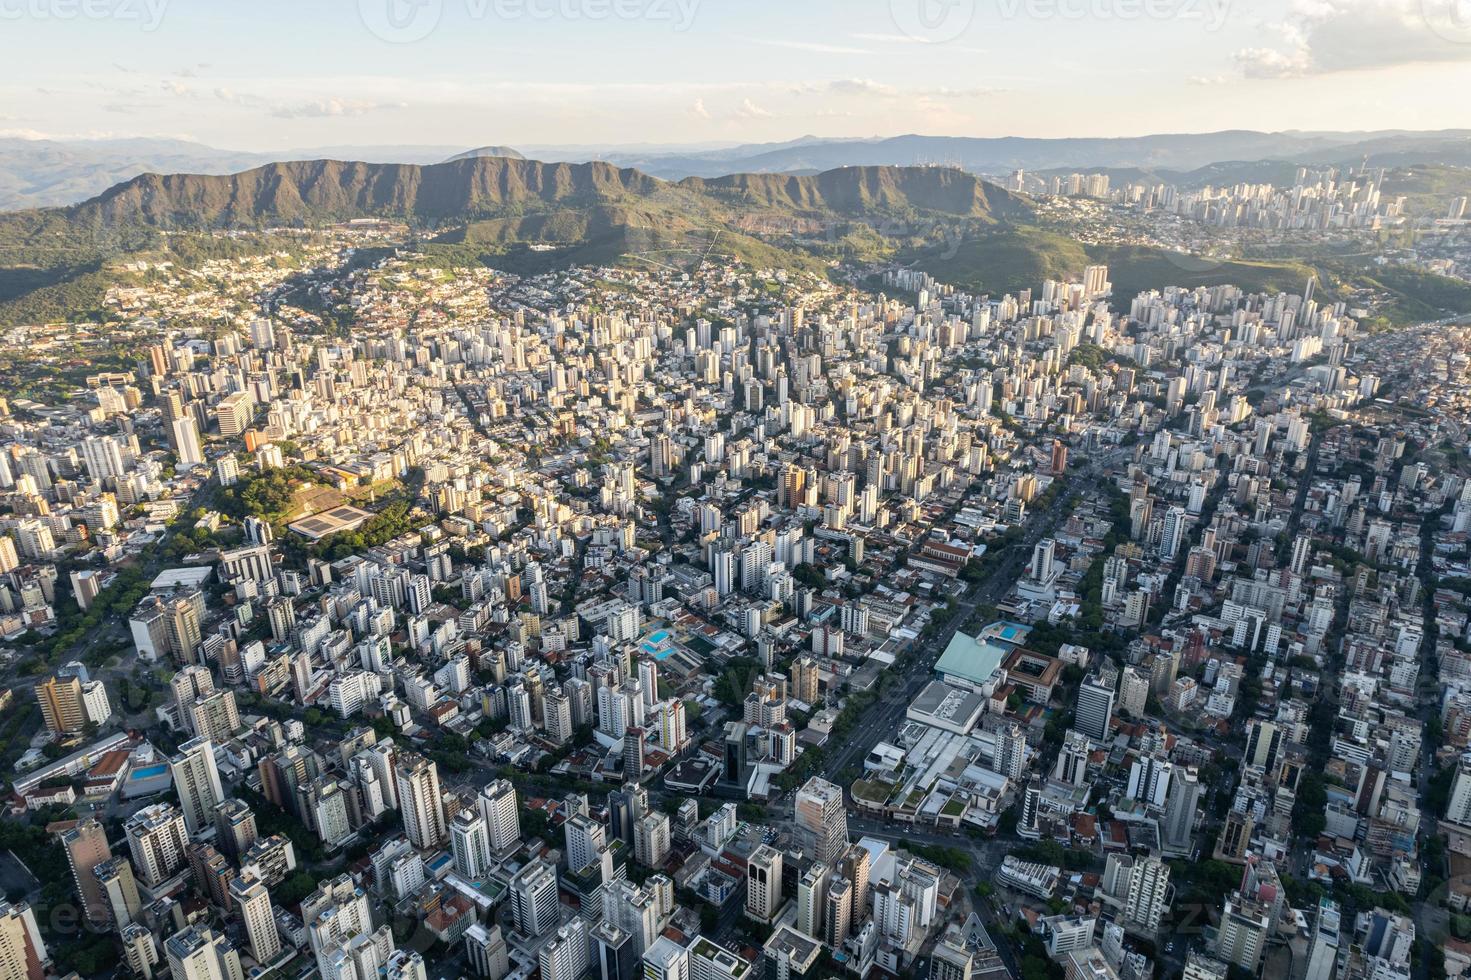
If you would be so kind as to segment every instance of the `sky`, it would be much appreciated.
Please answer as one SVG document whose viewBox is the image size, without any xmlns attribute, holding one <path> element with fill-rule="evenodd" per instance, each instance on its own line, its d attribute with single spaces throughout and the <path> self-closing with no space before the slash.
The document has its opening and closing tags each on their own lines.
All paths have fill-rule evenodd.
<svg viewBox="0 0 1471 980">
<path fill-rule="evenodd" d="M 1247 130 L 1471 129 L 1471 0 L 0 0 L 0 35 L 7 49 L 0 70 L 0 135 L 39 138 L 173 137 L 249 152 L 350 145 L 514 146 L 717 145 L 824 137 L 926 135 L 1062 137 Z"/>
</svg>

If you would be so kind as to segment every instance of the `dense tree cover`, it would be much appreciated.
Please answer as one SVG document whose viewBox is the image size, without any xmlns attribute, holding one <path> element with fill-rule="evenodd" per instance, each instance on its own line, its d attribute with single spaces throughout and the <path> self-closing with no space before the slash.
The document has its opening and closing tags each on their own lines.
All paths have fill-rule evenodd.
<svg viewBox="0 0 1471 980">
<path fill-rule="evenodd" d="M 827 587 L 828 583 L 827 578 L 819 568 L 809 563 L 800 563 L 794 568 L 792 573 L 795 580 L 800 584 L 814 589 L 821 590 Z"/>
<path fill-rule="evenodd" d="M 299 861 L 306 863 L 315 863 L 324 860 L 326 856 L 325 848 L 316 834 L 309 831 L 301 821 L 274 804 L 260 794 L 241 785 L 237 794 L 242 801 L 248 804 L 255 813 L 258 832 L 261 838 L 280 834 L 290 840 Z"/>
<path fill-rule="evenodd" d="M 910 842 L 902 846 L 915 856 L 949 870 L 968 873 L 972 864 L 972 857 L 969 851 L 961 848 L 921 844 Z"/>
<path fill-rule="evenodd" d="M 221 488 L 218 495 L 218 505 L 221 512 L 237 519 L 252 516 L 264 519 L 274 524 L 282 523 L 291 517 L 296 492 L 303 485 L 312 482 L 317 477 L 308 469 L 298 464 L 269 470 L 245 477 L 233 486 Z"/>
<path fill-rule="evenodd" d="M 741 706 L 754 681 L 761 673 L 761 666 L 755 659 L 744 657 L 732 657 L 726 664 L 724 669 L 716 680 L 713 693 L 715 698 L 726 707 L 734 709 Z"/>
<path fill-rule="evenodd" d="M 399 500 L 391 503 L 357 530 L 339 533 L 319 542 L 315 550 L 322 557 L 330 561 L 336 561 L 361 552 L 366 549 L 379 546 L 414 529 L 418 524 L 411 506 L 406 500 Z"/>
<path fill-rule="evenodd" d="M 297 905 L 317 889 L 319 882 L 309 871 L 298 870 L 273 890 L 271 897 L 274 903 L 283 907 L 291 907 Z"/>
<path fill-rule="evenodd" d="M 522 839 L 527 841 L 539 838 L 547 840 L 550 830 L 550 822 L 545 810 L 537 809 L 531 809 L 526 807 L 523 802 L 520 809 L 519 818 Z"/>
<path fill-rule="evenodd" d="M 35 645 L 50 657 L 55 658 L 77 646 L 104 623 L 124 616 L 131 611 L 149 590 L 149 582 L 142 569 L 136 566 L 125 566 L 118 570 L 114 579 L 93 601 L 90 609 L 83 612 L 70 590 L 69 582 L 63 589 L 58 579 L 58 595 L 55 607 L 57 618 L 57 631 L 48 639 Z"/>
</svg>

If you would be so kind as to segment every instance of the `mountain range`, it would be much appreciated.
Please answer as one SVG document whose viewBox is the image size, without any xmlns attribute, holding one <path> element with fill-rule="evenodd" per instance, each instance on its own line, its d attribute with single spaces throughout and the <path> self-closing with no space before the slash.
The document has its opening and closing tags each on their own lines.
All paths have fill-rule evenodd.
<svg viewBox="0 0 1471 980">
<path fill-rule="evenodd" d="M 791 172 L 860 165 L 951 165 L 975 173 L 1003 175 L 1016 170 L 1131 168 L 1189 171 L 1224 162 L 1280 161 L 1297 164 L 1362 164 L 1385 166 L 1432 162 L 1471 165 L 1471 130 L 1340 133 L 1228 131 L 1202 134 L 1168 134 L 1118 138 L 1069 138 L 1065 139 L 940 137 L 913 135 L 867 140 L 804 139 L 785 144 L 747 146 L 691 154 L 607 153 L 602 158 L 661 177 L 708 176 L 734 172 Z"/>
<path fill-rule="evenodd" d="M 1032 212 L 1025 200 L 963 171 L 945 168 L 853 167 L 812 175 L 741 174 L 711 179 L 691 178 L 675 183 L 607 163 L 550 163 L 498 156 L 465 156 L 429 166 L 319 160 L 276 163 L 229 175 L 141 174 L 73 207 L 0 215 L 0 228 L 38 220 L 44 225 L 64 221 L 70 228 L 109 233 L 135 226 L 192 231 L 256 228 L 377 217 L 406 221 L 425 231 L 451 224 L 517 218 L 550 211 L 622 207 L 677 209 L 729 222 L 769 211 L 768 217 L 843 215 L 854 219 L 903 212 L 936 212 L 963 218 L 1021 218 Z"/>
<path fill-rule="evenodd" d="M 833 260 L 880 254 L 1032 218 L 1031 202 L 963 171 L 946 168 L 853 167 L 812 175 L 746 174 L 671 182 L 607 163 L 547 163 L 504 157 L 468 156 L 427 166 L 322 160 L 275 163 L 229 175 L 141 174 L 77 205 L 0 214 L 0 304 L 27 301 L 11 311 L 15 317 L 53 317 L 88 299 L 78 282 L 95 291 L 109 262 L 125 256 L 174 250 L 167 259 L 180 264 L 180 246 L 214 232 L 314 226 L 356 218 L 375 217 L 407 223 L 433 260 L 451 264 L 493 264 L 528 272 L 565 265 L 640 262 L 664 266 L 712 254 L 760 265 L 818 271 Z M 194 244 L 188 251 L 199 256 L 219 247 Z"/>
<path fill-rule="evenodd" d="M 606 162 L 667 180 L 745 173 L 815 173 L 843 167 L 948 165 L 979 174 L 1004 175 L 1018 169 L 1033 171 L 1109 168 L 1189 175 L 1204 168 L 1270 163 L 1288 167 L 1303 164 L 1402 166 L 1431 163 L 1471 167 L 1471 130 L 1267 133 L 1240 130 L 1201 134 L 1165 134 L 1118 138 L 1061 139 L 944 137 L 909 135 L 887 138 L 821 138 L 810 135 L 786 142 L 709 147 L 611 146 L 486 146 L 470 150 L 446 146 L 332 146 L 269 152 L 245 152 L 219 149 L 198 143 L 167 139 L 73 140 L 0 139 L 0 211 L 74 204 L 143 173 L 229 174 L 277 162 L 325 159 L 424 165 L 476 156 L 529 158 L 556 163 Z"/>
<path fill-rule="evenodd" d="M 0 211 L 69 205 L 90 198 L 117 184 L 144 173 L 180 173 L 229 174 L 284 159 L 350 159 L 370 162 L 435 163 L 461 151 L 463 147 L 410 147 L 402 146 L 316 147 L 272 153 L 259 153 L 224 150 L 191 141 L 149 138 L 92 140 L 65 140 L 0 138 Z"/>
</svg>

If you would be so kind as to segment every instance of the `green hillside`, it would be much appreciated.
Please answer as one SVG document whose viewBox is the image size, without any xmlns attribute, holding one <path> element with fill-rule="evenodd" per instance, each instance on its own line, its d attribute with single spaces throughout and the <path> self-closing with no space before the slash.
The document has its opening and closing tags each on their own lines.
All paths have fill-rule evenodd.
<svg viewBox="0 0 1471 980">
<path fill-rule="evenodd" d="M 1031 227 L 1017 226 L 967 239 L 957 245 L 942 244 L 909 252 L 903 259 L 944 281 L 975 290 L 999 294 L 1037 287 L 1046 279 L 1080 278 L 1088 264 L 1108 264 L 1117 297 L 1130 297 L 1146 289 L 1174 286 L 1190 287 L 1235 284 L 1249 291 L 1301 290 L 1312 273 L 1311 266 L 1292 262 L 1212 261 L 1166 251 L 1135 246 L 1085 246 L 1060 233 Z"/>
<path fill-rule="evenodd" d="M 743 175 L 672 183 L 602 163 L 570 165 L 481 156 L 426 167 L 314 161 L 275 164 L 232 175 L 143 175 L 73 207 L 0 215 L 0 324 L 86 315 L 99 304 L 119 259 L 213 232 L 315 226 L 360 216 L 397 219 L 425 238 L 424 261 L 446 264 L 486 264 L 524 273 L 574 265 L 626 263 L 682 268 L 704 257 L 725 258 L 762 266 L 822 273 L 830 261 L 876 256 L 941 235 L 936 229 L 979 227 L 1032 215 L 1029 201 L 954 168 L 855 167 L 807 176 Z"/>
<path fill-rule="evenodd" d="M 1131 297 L 1144 290 L 1172 286 L 1191 288 L 1231 284 L 1250 292 L 1302 292 L 1315 269 L 1310 265 L 1291 261 L 1210 260 L 1163 250 L 1136 246 L 1096 247 L 1087 250 L 1094 261 L 1108 265 L 1117 298 Z"/>
<path fill-rule="evenodd" d="M 906 251 L 901 260 L 948 283 L 979 292 L 998 294 L 1039 286 L 1045 279 L 1079 279 L 1088 264 L 1107 264 L 1114 287 L 1113 306 L 1125 307 L 1139 292 L 1175 286 L 1188 288 L 1235 285 L 1247 292 L 1302 292 L 1311 276 L 1319 277 L 1318 298 L 1377 309 L 1374 324 L 1384 326 L 1436 320 L 1451 314 L 1471 314 L 1471 284 L 1397 265 L 1373 266 L 1330 255 L 1272 260 L 1212 260 L 1141 246 L 1085 246 L 1057 232 L 1018 225 L 968 238 L 957 246 L 940 245 Z"/>
<path fill-rule="evenodd" d="M 1433 219 L 1444 217 L 1451 201 L 1459 197 L 1471 196 L 1471 168 L 1437 164 L 1428 164 L 1393 171 L 1385 178 L 1384 193 L 1390 197 L 1402 195 L 1406 196 L 1406 211 L 1413 219 Z"/>
<path fill-rule="evenodd" d="M 422 250 L 428 260 L 446 265 L 482 264 L 524 274 L 534 274 L 575 265 L 635 265 L 685 267 L 707 256 L 731 258 L 754 266 L 820 273 L 825 263 L 804 251 L 781 248 L 735 230 L 711 214 L 696 208 L 681 209 L 645 202 L 630 205 L 547 212 L 534 215 L 471 222 L 431 239 Z"/>
<path fill-rule="evenodd" d="M 1013 226 L 994 232 L 975 235 L 956 243 L 946 242 L 910 251 L 900 256 L 901 260 L 925 271 L 945 282 L 975 290 L 1000 294 L 1039 286 L 1044 280 L 1081 276 L 1083 269 L 1093 261 L 1083 245 L 1059 233 L 1028 226 Z"/>
</svg>

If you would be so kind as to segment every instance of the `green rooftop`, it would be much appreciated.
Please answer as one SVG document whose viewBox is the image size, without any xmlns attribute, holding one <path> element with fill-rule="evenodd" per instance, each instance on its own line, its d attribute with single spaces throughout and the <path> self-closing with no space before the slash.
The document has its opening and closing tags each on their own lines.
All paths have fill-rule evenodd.
<svg viewBox="0 0 1471 980">
<path fill-rule="evenodd" d="M 990 680 L 1012 648 L 1011 645 L 980 639 L 957 631 L 936 664 L 935 670 L 938 674 L 967 682 L 973 685 L 982 685 Z"/>
</svg>

